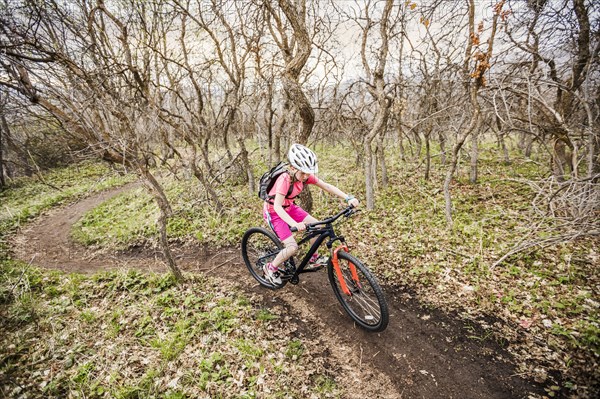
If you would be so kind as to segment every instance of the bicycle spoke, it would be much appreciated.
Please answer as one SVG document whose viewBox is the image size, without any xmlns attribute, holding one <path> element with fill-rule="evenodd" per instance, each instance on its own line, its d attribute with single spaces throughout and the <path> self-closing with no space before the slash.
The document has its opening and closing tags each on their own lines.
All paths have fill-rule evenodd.
<svg viewBox="0 0 600 399">
<path fill-rule="evenodd" d="M 348 265 L 344 263 L 343 269 L 344 269 L 342 274 L 347 287 L 349 288 L 351 295 L 345 296 L 344 299 L 356 312 L 360 316 L 368 321 L 372 318 L 379 318 L 378 304 L 357 286 L 357 285 L 352 279 Z"/>
<path fill-rule="evenodd" d="M 379 319 L 379 307 L 378 303 L 371 298 L 366 296 L 362 293 L 358 293 L 349 300 L 357 303 L 363 311 L 363 314 L 366 316 L 377 317 L 375 318 Z"/>
</svg>

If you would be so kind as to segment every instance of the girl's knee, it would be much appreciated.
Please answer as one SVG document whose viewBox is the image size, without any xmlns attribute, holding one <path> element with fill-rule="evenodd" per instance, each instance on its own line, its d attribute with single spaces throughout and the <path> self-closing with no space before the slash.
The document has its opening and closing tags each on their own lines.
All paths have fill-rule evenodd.
<svg viewBox="0 0 600 399">
<path fill-rule="evenodd" d="M 293 236 L 288 238 L 282 242 L 284 246 L 283 250 L 282 251 L 286 259 L 294 255 L 298 250 L 298 245 Z"/>
<path fill-rule="evenodd" d="M 296 253 L 297 252 L 299 247 L 298 246 L 297 242 L 293 241 L 294 242 L 283 243 L 285 244 L 284 248 L 286 249 L 288 253 L 292 255 Z"/>
</svg>

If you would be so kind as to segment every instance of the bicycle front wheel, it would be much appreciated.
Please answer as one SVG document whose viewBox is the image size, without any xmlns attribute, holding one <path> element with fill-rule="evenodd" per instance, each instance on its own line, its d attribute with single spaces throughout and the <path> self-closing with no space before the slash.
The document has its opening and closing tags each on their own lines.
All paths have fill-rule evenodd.
<svg viewBox="0 0 600 399">
<path fill-rule="evenodd" d="M 263 266 L 273 260 L 282 248 L 280 240 L 272 233 L 263 228 L 257 227 L 248 229 L 243 237 L 241 246 L 243 259 L 248 269 L 254 278 L 263 286 L 273 289 L 282 287 L 288 281 L 284 280 L 281 285 L 274 285 L 266 279 L 264 275 Z"/>
<path fill-rule="evenodd" d="M 362 262 L 344 251 L 338 251 L 338 259 L 339 271 L 330 260 L 328 267 L 328 276 L 335 295 L 347 313 L 357 324 L 371 332 L 377 332 L 385 330 L 389 321 L 389 310 L 383 292 L 376 279 Z"/>
</svg>

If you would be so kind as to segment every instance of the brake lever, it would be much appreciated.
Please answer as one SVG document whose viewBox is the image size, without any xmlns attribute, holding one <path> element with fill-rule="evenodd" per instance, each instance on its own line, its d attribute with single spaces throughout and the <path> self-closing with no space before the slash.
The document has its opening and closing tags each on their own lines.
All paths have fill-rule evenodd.
<svg viewBox="0 0 600 399">
<path fill-rule="evenodd" d="M 354 208 L 349 208 L 349 210 L 345 213 L 345 217 L 349 217 L 361 211 L 362 210 L 352 207 Z"/>
</svg>

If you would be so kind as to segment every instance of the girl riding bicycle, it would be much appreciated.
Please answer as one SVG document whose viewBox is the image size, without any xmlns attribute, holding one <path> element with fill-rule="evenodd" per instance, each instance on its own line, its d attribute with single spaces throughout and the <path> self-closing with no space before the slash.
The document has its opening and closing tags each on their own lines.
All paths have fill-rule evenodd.
<svg viewBox="0 0 600 399">
<path fill-rule="evenodd" d="M 281 241 L 284 247 L 271 263 L 267 263 L 263 269 L 266 279 L 272 283 L 278 285 L 282 283 L 278 268 L 298 251 L 298 246 L 290 228 L 294 227 L 299 231 L 305 231 L 307 223 L 314 223 L 318 221 L 299 206 L 294 203 L 294 199 L 298 196 L 303 189 L 305 184 L 312 184 L 329 193 L 344 199 L 350 205 L 357 207 L 360 203 L 354 196 L 345 193 L 338 188 L 314 176 L 318 172 L 317 157 L 313 151 L 300 144 L 293 144 L 288 151 L 288 159 L 289 163 L 287 173 L 282 173 L 278 177 L 269 193 L 269 199 L 265 202 L 263 210 L 263 217 Z M 316 252 L 310 262 L 316 265 L 323 265 L 327 263 L 327 258 L 321 257 Z M 293 186 L 290 192 L 290 186 Z"/>
</svg>

